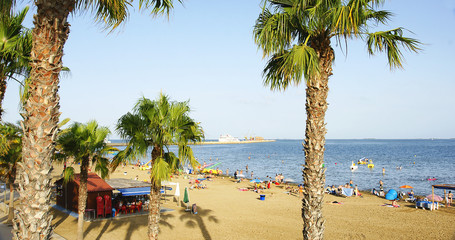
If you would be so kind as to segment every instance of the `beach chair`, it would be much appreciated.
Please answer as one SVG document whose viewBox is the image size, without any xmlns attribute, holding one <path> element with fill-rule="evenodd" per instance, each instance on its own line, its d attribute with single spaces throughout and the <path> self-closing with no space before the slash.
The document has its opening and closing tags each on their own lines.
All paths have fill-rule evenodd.
<svg viewBox="0 0 455 240">
<path fill-rule="evenodd" d="M 408 194 L 408 197 L 404 200 L 407 202 L 415 202 L 416 201 L 415 197 L 411 194 Z"/>
<path fill-rule="evenodd" d="M 127 209 L 125 205 L 122 205 L 121 210 L 122 214 L 126 214 L 127 213 Z"/>
<path fill-rule="evenodd" d="M 138 202 L 140 203 L 136 205 L 137 211 L 140 212 L 142 211 L 142 207 L 143 203 L 142 202 Z"/>
<path fill-rule="evenodd" d="M 424 198 L 426 199 L 424 199 L 420 201 L 416 201 L 416 206 L 415 204 L 416 209 L 419 208 L 425 209 L 425 204 L 428 203 L 428 199 Z"/>
<path fill-rule="evenodd" d="M 425 209 L 429 209 L 430 211 L 434 210 L 439 209 L 439 205 L 438 202 L 434 202 L 434 203 L 431 201 L 429 201 L 425 203 L 424 204 L 423 208 Z"/>
</svg>

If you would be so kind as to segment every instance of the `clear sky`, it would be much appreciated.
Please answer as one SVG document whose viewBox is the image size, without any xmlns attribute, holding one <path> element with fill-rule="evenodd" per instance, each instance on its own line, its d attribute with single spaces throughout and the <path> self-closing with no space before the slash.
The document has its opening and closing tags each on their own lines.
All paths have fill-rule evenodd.
<svg viewBox="0 0 455 240">
<path fill-rule="evenodd" d="M 112 130 L 111 139 L 116 139 L 115 125 L 119 117 L 131 110 L 138 99 L 143 96 L 155 99 L 161 91 L 178 101 L 190 100 L 191 116 L 202 124 L 207 139 L 217 139 L 219 135 L 228 133 L 236 137 L 257 136 L 274 139 L 303 139 L 305 130 L 305 86 L 291 87 L 286 92 L 273 92 L 263 85 L 262 72 L 265 62 L 253 40 L 252 29 L 260 12 L 261 0 L 233 0 L 229 1 L 213 0 L 186 0 L 183 6 L 176 3 L 171 18 L 153 18 L 146 13 L 132 10 L 130 19 L 121 29 L 112 34 L 101 31 L 101 26 L 93 23 L 90 13 L 77 14 L 69 19 L 71 25 L 69 38 L 65 46 L 63 64 L 71 69 L 71 74 L 61 79 L 59 94 L 61 117 L 84 123 L 93 119 Z M 379 29 L 384 30 L 401 26 L 413 31 L 405 34 L 424 42 L 423 51 L 418 54 L 405 52 L 406 61 L 403 70 L 389 71 L 385 55 L 368 56 L 365 44 L 360 41 L 348 41 L 348 49 L 343 51 L 332 41 L 337 53 L 332 76 L 329 81 L 329 106 L 326 118 L 327 126 L 327 138 L 455 138 L 455 74 L 455 0 L 426 1 L 422 0 L 396 0 L 387 2 L 383 8 L 396 14 L 388 26 Z M 10 81 L 4 103 L 4 121 L 16 122 L 21 119 L 18 113 L 18 84 Z M 34 6 L 29 13 L 28 27 L 32 27 L 31 13 L 36 11 Z"/>
</svg>

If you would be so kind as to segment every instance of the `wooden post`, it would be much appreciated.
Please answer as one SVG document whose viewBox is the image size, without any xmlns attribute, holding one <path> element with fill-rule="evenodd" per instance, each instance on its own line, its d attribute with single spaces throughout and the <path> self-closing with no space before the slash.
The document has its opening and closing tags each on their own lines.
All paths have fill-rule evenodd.
<svg viewBox="0 0 455 240">
<path fill-rule="evenodd" d="M 432 203 L 432 207 L 429 209 L 432 210 L 432 208 L 435 208 L 434 203 L 434 186 L 432 186 L 432 198 L 433 202 Z"/>
</svg>

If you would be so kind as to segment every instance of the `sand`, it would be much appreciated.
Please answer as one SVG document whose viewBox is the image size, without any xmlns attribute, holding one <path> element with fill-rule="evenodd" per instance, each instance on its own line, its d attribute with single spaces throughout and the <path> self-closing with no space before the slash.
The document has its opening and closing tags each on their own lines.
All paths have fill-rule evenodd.
<svg viewBox="0 0 455 240">
<path fill-rule="evenodd" d="M 281 186 L 272 186 L 272 189 L 264 191 L 265 200 L 261 201 L 258 193 L 251 191 L 241 191 L 237 189 L 253 186 L 249 181 L 235 183 L 232 178 L 224 177 L 219 177 L 213 181 L 204 181 L 208 188 L 191 190 L 190 195 L 191 204 L 196 202 L 199 214 L 195 215 L 184 211 L 185 205 L 168 196 L 166 201 L 162 201 L 162 206 L 173 210 L 162 214 L 160 224 L 160 239 L 292 239 L 302 239 L 301 199 L 297 196 L 287 194 L 285 189 Z M 455 239 L 455 207 L 443 208 L 433 211 L 418 209 L 412 203 L 398 202 L 402 207 L 396 208 L 381 206 L 391 202 L 364 192 L 363 197 L 351 197 L 347 198 L 330 195 L 325 195 L 323 209 L 325 221 L 325 239 Z M 108 240 L 125 239 L 147 239 L 147 214 L 138 216 L 89 222 L 85 222 L 85 239 L 104 239 Z M 77 219 L 53 209 L 55 232 L 68 240 L 76 239 L 76 227 Z M 140 180 L 148 179 L 147 171 L 141 171 L 137 167 L 127 166 L 111 174 L 110 178 L 129 178 L 134 179 L 137 175 Z M 172 178 L 172 181 L 180 183 L 181 196 L 180 202 L 183 198 L 183 191 L 186 186 L 190 186 L 188 180 L 182 176 Z M 343 202 L 341 204 L 332 204 L 333 201 Z M 61 167 L 57 166 L 54 172 L 58 172 Z"/>
</svg>

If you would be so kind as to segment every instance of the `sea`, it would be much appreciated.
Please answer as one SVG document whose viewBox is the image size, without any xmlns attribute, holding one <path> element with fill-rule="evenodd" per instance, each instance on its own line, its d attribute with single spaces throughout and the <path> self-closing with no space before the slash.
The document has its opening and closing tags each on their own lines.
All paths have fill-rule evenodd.
<svg viewBox="0 0 455 240">
<path fill-rule="evenodd" d="M 415 194 L 420 195 L 426 195 L 431 194 L 433 184 L 455 184 L 455 139 L 420 139 L 388 140 L 378 139 L 336 140 L 328 139 L 325 146 L 324 163 L 326 170 L 325 185 L 343 185 L 352 180 L 359 189 L 370 191 L 374 188 L 378 189 L 380 180 L 384 181 L 384 188 L 386 192 L 391 189 L 405 192 L 410 190 L 398 188 L 404 185 L 411 185 Z M 276 174 L 282 174 L 287 181 L 297 184 L 303 183 L 302 171 L 305 158 L 302 144 L 304 140 L 277 140 L 273 142 L 238 144 L 192 145 L 193 152 L 199 163 L 214 164 L 219 163 L 215 168 L 221 169 L 225 173 L 228 168 L 230 176 L 237 170 L 242 170 L 246 177 L 251 178 L 251 172 L 254 178 L 266 180 L 270 177 L 274 178 Z M 365 165 L 358 165 L 358 169 L 352 173 L 350 167 L 352 162 L 356 163 L 361 158 L 373 159 L 374 168 L 369 168 Z M 443 190 L 435 189 L 435 194 L 443 195 Z M 150 159 L 150 155 L 141 161 L 146 162 Z M 176 151 L 175 146 L 170 149 Z M 248 164 L 248 172 L 245 170 Z"/>
</svg>

